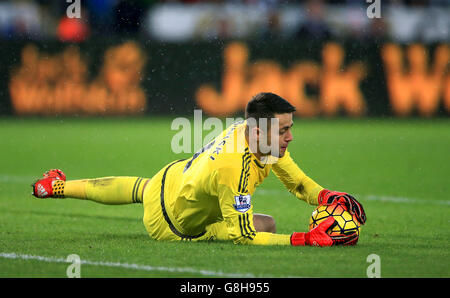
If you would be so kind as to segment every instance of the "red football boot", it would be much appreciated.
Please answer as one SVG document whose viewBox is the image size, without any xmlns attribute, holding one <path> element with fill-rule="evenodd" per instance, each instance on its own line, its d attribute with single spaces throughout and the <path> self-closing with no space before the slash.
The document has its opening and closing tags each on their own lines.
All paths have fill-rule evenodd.
<svg viewBox="0 0 450 298">
<path fill-rule="evenodd" d="M 60 198 L 64 197 L 64 187 L 66 179 L 64 172 L 58 169 L 53 169 L 48 171 L 43 174 L 43 178 L 39 179 L 32 185 L 33 189 L 32 194 L 33 195 L 38 198 L 47 198 L 51 197 L 56 198 Z"/>
</svg>

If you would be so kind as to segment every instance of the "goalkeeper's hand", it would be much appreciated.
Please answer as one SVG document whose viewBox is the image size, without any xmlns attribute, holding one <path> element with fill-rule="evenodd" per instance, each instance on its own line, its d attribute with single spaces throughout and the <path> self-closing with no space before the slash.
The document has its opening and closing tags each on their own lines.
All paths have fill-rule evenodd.
<svg viewBox="0 0 450 298">
<path fill-rule="evenodd" d="M 331 191 L 327 189 L 323 189 L 318 196 L 318 201 L 319 205 L 326 205 L 341 204 L 345 207 L 347 211 L 354 215 L 361 225 L 365 224 L 366 220 L 366 215 L 362 205 L 351 195 L 347 193 L 343 192 Z"/>
<path fill-rule="evenodd" d="M 332 229 L 337 223 L 333 217 L 330 217 L 324 221 L 310 231 L 306 233 L 302 233 L 294 232 L 291 236 L 290 240 L 292 246 L 323 246 L 346 245 L 353 245 L 357 243 L 359 237 L 356 232 L 349 235 L 345 235 L 343 234 L 335 236 L 331 236 L 326 233 L 327 229 Z"/>
</svg>

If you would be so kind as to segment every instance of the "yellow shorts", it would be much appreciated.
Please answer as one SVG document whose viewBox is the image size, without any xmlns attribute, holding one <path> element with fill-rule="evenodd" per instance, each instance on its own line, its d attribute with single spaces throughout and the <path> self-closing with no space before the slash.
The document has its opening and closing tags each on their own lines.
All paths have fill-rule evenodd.
<svg viewBox="0 0 450 298">
<path fill-rule="evenodd" d="M 180 240 L 189 241 L 222 240 L 230 240 L 225 222 L 219 222 L 209 225 L 205 229 L 205 231 L 197 235 L 187 235 L 181 232 L 183 230 L 175 220 L 171 210 L 165 203 L 164 197 L 165 175 L 170 166 L 180 161 L 176 161 L 169 164 L 162 169 L 155 175 L 151 179 L 145 187 L 143 197 L 144 214 L 143 221 L 145 227 L 151 238 L 157 240 L 180 241 Z"/>
</svg>

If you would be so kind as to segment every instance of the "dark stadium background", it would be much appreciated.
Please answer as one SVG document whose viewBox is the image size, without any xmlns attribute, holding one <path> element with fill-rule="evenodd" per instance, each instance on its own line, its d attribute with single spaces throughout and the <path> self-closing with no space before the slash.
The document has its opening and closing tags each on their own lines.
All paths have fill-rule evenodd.
<svg viewBox="0 0 450 298">
<path fill-rule="evenodd" d="M 247 48 L 246 88 L 263 70 L 250 70 L 251 66 L 266 61 L 276 64 L 285 75 L 296 63 L 310 62 L 323 71 L 326 63 L 321 52 L 328 43 L 337 44 L 343 52 L 343 61 L 339 71 L 345 72 L 354 62 L 362 67 L 362 76 L 355 81 L 365 107 L 356 113 L 357 116 L 404 116 L 447 117 L 450 112 L 450 94 L 448 66 L 450 32 L 448 0 L 394 1 L 380 1 L 380 18 L 369 18 L 372 4 L 365 1 L 325 1 L 263 0 L 205 1 L 96 0 L 88 1 L 2 1 L 0 5 L 2 18 L 0 24 L 1 53 L 0 58 L 0 114 L 45 115 L 115 114 L 176 115 L 190 114 L 195 107 L 208 111 L 199 102 L 196 92 L 206 84 L 213 86 L 219 95 L 223 94 L 224 52 L 231 43 L 240 42 Z M 62 63 L 56 62 L 49 68 L 54 76 L 42 74 L 20 89 L 12 84 L 14 73 L 23 66 L 24 47 L 33 46 L 41 60 L 57 59 L 69 48 L 75 48 L 79 51 L 81 62 L 86 69 L 81 88 L 85 88 L 101 77 L 107 51 L 131 41 L 141 55 L 137 58 L 142 65 L 136 75 L 139 82 L 137 87 L 145 93 L 142 97 L 146 104 L 117 110 L 107 107 L 95 109 L 87 106 L 81 99 L 78 104 L 86 107 L 42 112 L 50 102 L 39 103 L 47 96 L 35 97 L 24 95 L 22 100 L 45 107 L 40 110 L 15 106 L 14 90 L 47 89 L 54 90 L 59 72 L 69 72 Z M 404 112 L 393 109 L 393 102 L 403 100 L 390 93 L 387 78 L 387 65 L 383 58 L 383 48 L 394 44 L 400 51 L 401 72 L 406 83 L 421 89 L 435 87 L 422 87 L 414 77 L 434 83 L 439 90 L 430 98 L 426 95 L 435 91 L 424 91 L 422 95 L 413 94 L 405 100 L 413 102 Z M 316 75 L 316 81 L 310 80 L 301 85 L 290 85 L 290 93 L 282 88 L 281 95 L 294 102 L 292 93 L 307 97 L 312 105 L 319 105 L 322 79 Z M 242 106 L 223 113 L 226 117 L 241 113 L 249 94 L 241 94 Z M 340 104 L 330 115 L 344 116 L 353 115 Z M 319 117 L 329 114 L 319 107 L 317 111 L 298 116 Z M 426 111 L 419 108 L 425 101 L 435 102 Z M 273 86 L 261 83 L 265 91 L 280 91 Z M 412 62 L 425 59 L 423 70 L 414 70 L 422 65 Z M 112 80 L 105 88 L 109 93 L 116 81 Z M 437 48 L 443 49 L 442 59 L 437 59 Z M 302 103 L 296 103 L 298 110 L 307 110 Z M 435 70 L 435 61 L 441 61 L 440 70 Z M 65 102 L 66 98 L 55 95 L 55 100 Z M 80 18 L 68 18 L 74 13 L 80 13 Z M 418 49 L 413 55 L 409 49 L 414 45 Z M 114 102 L 114 95 L 105 100 Z M 127 81 L 124 86 L 136 83 Z M 211 105 L 218 104 L 211 99 Z M 80 4 L 79 11 L 74 5 Z M 213 112 L 211 116 L 222 113 Z"/>
</svg>

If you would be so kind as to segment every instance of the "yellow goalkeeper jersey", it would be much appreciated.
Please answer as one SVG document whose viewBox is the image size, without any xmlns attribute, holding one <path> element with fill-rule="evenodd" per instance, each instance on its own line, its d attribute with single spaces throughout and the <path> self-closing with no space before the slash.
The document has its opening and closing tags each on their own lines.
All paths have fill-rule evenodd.
<svg viewBox="0 0 450 298">
<path fill-rule="evenodd" d="M 212 141 L 188 159 L 174 163 L 165 171 L 163 187 L 165 207 L 170 213 L 183 234 L 190 235 L 200 235 L 208 225 L 222 221 L 226 222 L 229 238 L 236 243 L 269 245 L 276 244 L 290 244 L 290 235 L 276 234 L 265 232 L 256 232 L 253 223 L 253 195 L 257 186 L 262 183 L 272 170 L 290 192 L 300 199 L 312 205 L 317 205 L 318 194 L 323 188 L 306 175 L 292 159 L 288 151 L 273 164 L 269 158 L 265 160 L 258 160 L 250 151 L 245 138 L 245 120 L 233 124 Z"/>
</svg>

